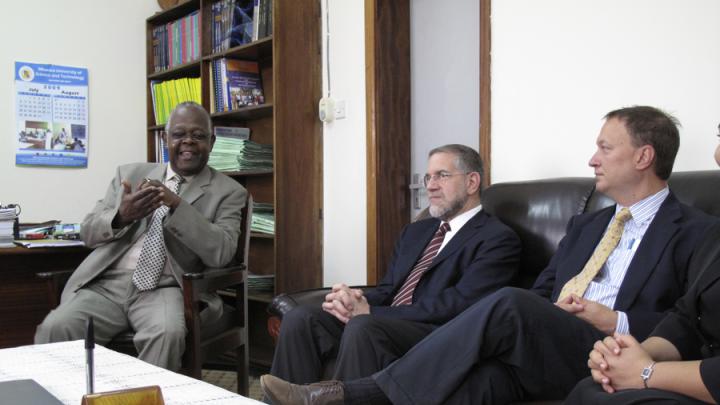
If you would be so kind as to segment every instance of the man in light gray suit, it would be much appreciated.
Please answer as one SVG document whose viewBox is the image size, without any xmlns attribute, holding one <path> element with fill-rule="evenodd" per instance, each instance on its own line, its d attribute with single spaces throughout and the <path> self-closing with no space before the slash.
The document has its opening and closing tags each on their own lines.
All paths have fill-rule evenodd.
<svg viewBox="0 0 720 405">
<path fill-rule="evenodd" d="M 36 329 L 35 344 L 83 338 L 87 318 L 93 316 L 97 343 L 105 344 L 120 332 L 129 329 L 135 330 L 134 343 L 142 360 L 172 370 L 179 370 L 181 357 L 184 350 L 186 329 L 183 314 L 182 273 L 203 271 L 204 267 L 220 267 L 228 264 L 235 256 L 240 231 L 241 211 L 247 199 L 247 191 L 235 181 L 207 166 L 208 157 L 215 140 L 209 115 L 199 104 L 189 102 L 178 105 L 169 118 L 165 134 L 171 164 L 139 163 L 120 166 L 104 197 L 86 217 L 81 225 L 81 235 L 86 245 L 95 249 L 71 276 L 62 294 L 60 306 L 51 312 Z M 201 315 L 204 321 L 219 317 L 223 306 L 218 296 L 206 296 L 208 307 Z"/>
</svg>

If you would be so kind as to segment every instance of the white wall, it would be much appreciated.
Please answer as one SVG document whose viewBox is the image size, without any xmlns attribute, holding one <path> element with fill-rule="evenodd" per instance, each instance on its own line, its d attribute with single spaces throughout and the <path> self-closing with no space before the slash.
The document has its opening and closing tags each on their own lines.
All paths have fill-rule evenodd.
<svg viewBox="0 0 720 405">
<path fill-rule="evenodd" d="M 451 143 L 465 144 L 477 149 L 479 145 L 479 2 L 475 0 L 452 0 L 448 2 L 433 0 L 410 0 L 411 62 L 411 121 L 412 153 L 411 172 L 422 175 L 426 172 L 428 152 L 435 147 Z M 426 191 L 421 188 L 420 208 L 428 206 Z M 415 216 L 421 209 L 412 209 L 411 216 Z"/>
<path fill-rule="evenodd" d="M 330 84 L 331 96 L 336 100 L 346 100 L 347 118 L 324 124 L 323 147 L 324 185 L 323 252 L 324 284 L 328 286 L 340 282 L 351 284 L 365 284 L 367 263 L 366 256 L 366 208 L 366 143 L 364 1 L 328 0 L 330 15 Z M 327 94 L 326 52 L 323 56 L 323 93 Z M 323 12 L 323 26 L 327 20 Z M 322 5 L 325 10 L 326 0 L 322 0 Z M 323 36 L 323 48 L 326 41 Z"/>
<path fill-rule="evenodd" d="M 23 0 L 3 3 L 3 22 L 0 26 L 0 36 L 3 40 L 0 49 L 0 145 L 0 203 L 19 203 L 22 207 L 21 221 L 32 222 L 57 219 L 67 222 L 79 222 L 104 193 L 118 164 L 146 160 L 145 53 L 145 19 L 159 9 L 155 1 L 145 0 L 116 1 L 112 0 Z M 75 66 L 89 68 L 89 150 L 88 167 L 79 169 L 15 166 L 15 148 L 14 61 L 23 61 Z"/>
<path fill-rule="evenodd" d="M 602 116 L 611 109 L 638 104 L 657 106 L 675 115 L 681 121 L 681 146 L 674 170 L 695 170 L 717 168 L 711 156 L 717 141 L 715 136 L 720 114 L 720 2 L 713 0 L 680 1 L 676 0 L 502 0 L 492 2 L 492 162 L 493 182 L 530 179 L 554 176 L 592 176 L 587 163 L 594 150 L 594 141 L 602 124 Z"/>
</svg>

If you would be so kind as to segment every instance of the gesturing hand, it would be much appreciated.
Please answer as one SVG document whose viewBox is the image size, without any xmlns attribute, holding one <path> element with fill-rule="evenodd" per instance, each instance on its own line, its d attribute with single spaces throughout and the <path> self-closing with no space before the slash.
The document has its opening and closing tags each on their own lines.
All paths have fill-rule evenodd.
<svg viewBox="0 0 720 405">
<path fill-rule="evenodd" d="M 155 187 L 139 187 L 134 193 L 129 182 L 122 180 L 122 195 L 120 205 L 112 226 L 122 227 L 137 220 L 145 217 L 149 215 L 162 204 L 162 195 Z"/>
<path fill-rule="evenodd" d="M 151 188 L 155 190 L 160 197 L 162 204 L 168 206 L 172 211 L 181 203 L 181 198 L 175 193 L 171 190 L 166 187 L 163 183 L 157 180 L 150 180 L 148 181 L 144 181 L 140 186 L 140 190 Z"/>
</svg>

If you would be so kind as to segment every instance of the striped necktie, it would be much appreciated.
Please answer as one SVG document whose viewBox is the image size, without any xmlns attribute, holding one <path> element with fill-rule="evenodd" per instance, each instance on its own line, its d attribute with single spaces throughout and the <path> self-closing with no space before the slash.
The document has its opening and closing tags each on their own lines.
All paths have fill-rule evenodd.
<svg viewBox="0 0 720 405">
<path fill-rule="evenodd" d="M 582 297 L 590 283 L 596 276 L 611 253 L 615 249 L 621 238 L 624 230 L 624 224 L 633 216 L 628 208 L 623 208 L 615 217 L 610 226 L 581 272 L 567 282 L 563 287 L 559 296 L 559 301 L 572 294 Z"/>
<path fill-rule="evenodd" d="M 139 256 L 137 265 L 132 277 L 133 284 L 141 291 L 147 291 L 153 289 L 157 286 L 166 261 L 166 250 L 164 242 L 163 227 L 163 220 L 169 211 L 169 206 L 162 205 L 154 211 L 150 225 Z M 168 188 L 173 192 L 178 194 L 179 186 L 183 179 L 179 176 L 175 174 L 167 183 Z"/>
<path fill-rule="evenodd" d="M 446 233 L 451 229 L 447 222 L 443 222 L 436 232 L 429 244 L 428 244 L 420 258 L 404 282 L 404 283 L 393 299 L 392 306 L 407 305 L 411 304 L 415 288 L 425 271 L 429 268 L 439 251 L 444 239 Z"/>
</svg>

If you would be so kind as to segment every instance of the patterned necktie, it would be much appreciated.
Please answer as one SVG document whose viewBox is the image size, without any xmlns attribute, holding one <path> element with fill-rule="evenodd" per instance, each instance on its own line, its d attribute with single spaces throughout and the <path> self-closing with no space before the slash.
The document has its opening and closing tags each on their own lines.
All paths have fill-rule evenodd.
<svg viewBox="0 0 720 405">
<path fill-rule="evenodd" d="M 137 265 L 132 277 L 132 283 L 141 291 L 147 291 L 155 288 L 158 283 L 166 261 L 166 250 L 164 242 L 163 227 L 163 220 L 169 211 L 169 206 L 162 205 L 154 211 L 150 225 L 139 256 Z M 175 175 L 168 181 L 167 186 L 171 191 L 178 194 L 179 186 L 183 179 L 179 176 Z"/>
<path fill-rule="evenodd" d="M 407 305 L 411 304 L 414 290 L 423 274 L 430 266 L 433 260 L 438 253 L 444 239 L 446 233 L 451 229 L 447 222 L 443 222 L 436 232 L 429 244 L 428 244 L 420 258 L 404 282 L 404 283 L 393 299 L 392 306 Z"/>
<path fill-rule="evenodd" d="M 624 225 L 632 216 L 628 208 L 623 208 L 615 217 L 610 226 L 581 272 L 566 283 L 562 289 L 558 301 L 563 299 L 571 294 L 575 294 L 582 297 L 589 284 L 593 280 L 621 239 L 624 229 Z"/>
</svg>

